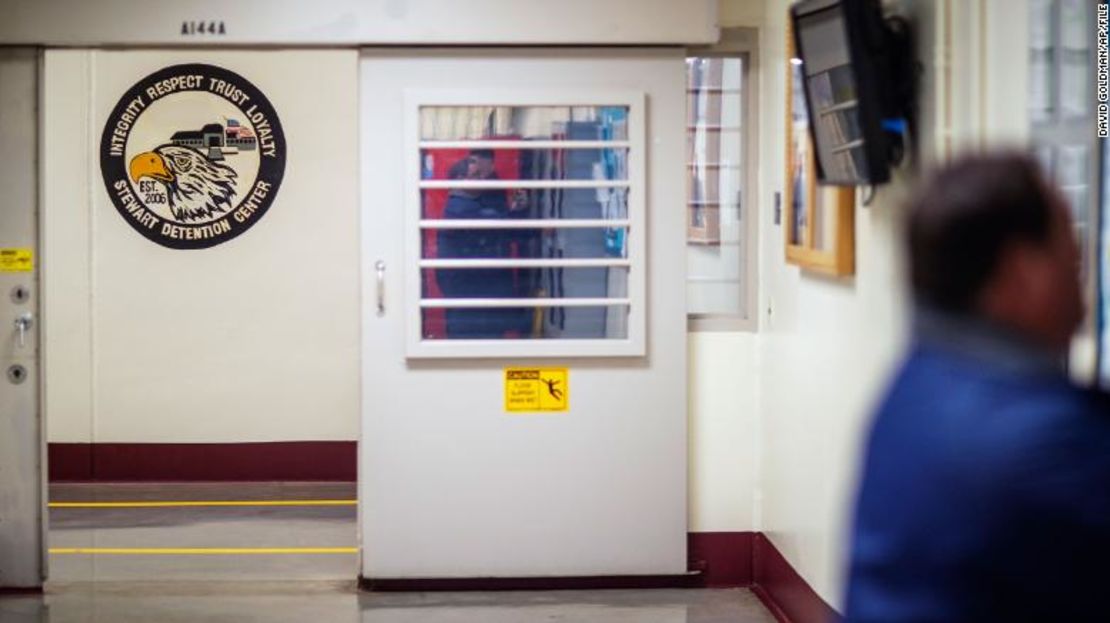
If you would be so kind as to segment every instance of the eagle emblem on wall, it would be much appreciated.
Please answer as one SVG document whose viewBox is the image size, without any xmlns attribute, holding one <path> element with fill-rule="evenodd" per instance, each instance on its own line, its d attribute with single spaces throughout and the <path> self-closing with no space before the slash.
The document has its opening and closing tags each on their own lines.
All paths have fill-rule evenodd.
<svg viewBox="0 0 1110 623">
<path fill-rule="evenodd" d="M 238 154 L 240 150 L 253 151 L 257 143 L 251 131 L 240 125 L 237 119 L 229 119 L 226 126 L 216 123 L 206 125 L 199 131 L 180 131 L 174 134 L 170 142 L 133 157 L 128 165 L 131 180 L 137 183 L 146 178 L 164 185 L 168 207 L 174 219 L 183 222 L 192 222 L 218 217 L 228 212 L 234 205 L 235 192 L 238 175 L 234 167 L 227 164 L 228 157 Z"/>
</svg>

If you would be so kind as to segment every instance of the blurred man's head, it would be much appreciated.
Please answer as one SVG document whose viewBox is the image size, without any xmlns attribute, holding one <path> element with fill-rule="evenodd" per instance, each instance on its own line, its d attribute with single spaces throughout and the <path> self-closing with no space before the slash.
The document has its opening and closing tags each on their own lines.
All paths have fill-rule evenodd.
<svg viewBox="0 0 1110 623">
<path fill-rule="evenodd" d="M 470 171 L 469 176 L 473 179 L 488 179 L 494 175 L 494 154 L 493 150 L 485 149 L 476 149 L 469 152 L 468 161 L 470 165 Z"/>
<path fill-rule="evenodd" d="M 911 276 L 915 297 L 923 304 L 946 312 L 976 316 L 1015 332 L 1047 348 L 1062 352 L 1082 318 L 1083 308 L 1078 272 L 1080 259 L 1068 209 L 1060 193 L 1043 179 L 1036 161 L 1022 154 L 1002 154 L 967 157 L 948 165 L 931 176 L 910 205 L 908 232 Z"/>
<path fill-rule="evenodd" d="M 448 180 L 455 180 L 466 179 L 468 175 L 469 163 L 468 159 L 462 159 L 455 162 L 447 171 L 446 175 Z"/>
<path fill-rule="evenodd" d="M 464 158 L 455 162 L 448 170 L 446 176 L 450 180 L 461 180 L 471 178 L 470 167 L 471 169 L 469 158 Z M 449 195 L 474 198 L 478 193 L 471 189 L 452 188 L 449 192 Z"/>
</svg>

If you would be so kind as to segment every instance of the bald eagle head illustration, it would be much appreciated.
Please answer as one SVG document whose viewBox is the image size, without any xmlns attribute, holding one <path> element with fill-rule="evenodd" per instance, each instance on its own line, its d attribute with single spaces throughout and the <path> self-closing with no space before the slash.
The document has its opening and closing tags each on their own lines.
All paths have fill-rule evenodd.
<svg viewBox="0 0 1110 623">
<path fill-rule="evenodd" d="M 142 153 L 131 159 L 129 170 L 132 181 L 137 182 L 144 177 L 152 178 L 166 186 L 169 206 L 173 216 L 180 221 L 193 221 L 222 215 L 231 209 L 237 174 L 230 166 L 210 160 L 202 153 L 192 148 L 169 144 L 164 144 L 149 152 Z"/>
</svg>

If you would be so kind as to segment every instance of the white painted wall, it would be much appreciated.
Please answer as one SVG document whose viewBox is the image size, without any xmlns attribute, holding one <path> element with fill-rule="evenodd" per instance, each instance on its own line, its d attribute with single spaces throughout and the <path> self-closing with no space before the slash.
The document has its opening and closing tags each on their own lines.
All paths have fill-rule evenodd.
<svg viewBox="0 0 1110 623">
<path fill-rule="evenodd" d="M 881 191 L 870 208 L 857 210 L 857 277 L 845 281 L 807 275 L 784 262 L 783 231 L 773 218 L 774 195 L 782 189 L 784 146 L 774 138 L 784 136 L 782 105 L 785 95 L 785 36 L 787 1 L 749 2 L 722 0 L 722 26 L 760 26 L 760 64 L 755 74 L 760 97 L 759 220 L 759 331 L 755 333 L 693 333 L 690 340 L 690 531 L 762 530 L 826 600 L 839 606 L 841 553 L 847 506 L 854 480 L 859 432 L 876 394 L 902 342 L 902 312 L 904 307 L 895 234 L 899 183 Z"/>
<path fill-rule="evenodd" d="M 761 27 L 765 18 L 766 8 L 766 0 L 718 0 L 718 20 L 720 28 L 737 27 Z"/>
<path fill-rule="evenodd" d="M 758 348 L 761 374 L 760 410 L 762 421 L 761 527 L 786 558 L 824 599 L 837 608 L 842 604 L 844 551 L 862 433 L 869 414 L 904 343 L 907 298 L 903 284 L 898 234 L 900 203 L 905 191 L 905 175 L 898 175 L 893 183 L 880 189 L 870 207 L 856 206 L 856 276 L 838 281 L 808 274 L 784 262 L 783 228 L 772 225 L 762 228 L 760 243 L 762 324 Z M 783 136 L 784 120 L 779 112 L 785 97 L 785 33 L 788 3 L 767 0 L 761 51 L 764 59 L 762 80 L 763 110 L 774 111 L 762 121 L 767 136 Z M 772 140 L 762 144 L 762 206 L 774 206 L 774 194 L 783 188 L 783 144 Z"/>
<path fill-rule="evenodd" d="M 900 207 L 911 182 L 905 169 L 877 193 L 870 207 L 856 206 L 856 276 L 838 281 L 812 276 L 784 263 L 783 231 L 765 216 L 760 239 L 761 328 L 758 343 L 761 472 L 755 496 L 762 502 L 757 524 L 814 589 L 834 607 L 842 607 L 848 523 L 854 497 L 861 439 L 870 414 L 905 344 L 908 295 L 904 287 L 899 231 Z M 903 3 L 903 13 L 912 15 L 919 28 L 919 56 L 924 65 L 921 137 L 924 167 L 964 149 L 1022 142 L 1024 133 L 1024 3 L 1005 0 L 935 0 Z M 784 120 L 779 113 L 785 92 L 784 36 L 789 2 L 766 0 L 763 27 L 761 81 L 764 136 L 782 136 Z M 783 145 L 771 138 L 761 148 L 761 205 L 769 210 L 783 185 Z"/>
<path fill-rule="evenodd" d="M 357 439 L 359 283 L 358 279 L 357 51 L 162 51 L 104 51 L 50 50 L 45 54 L 43 243 L 45 320 L 46 410 L 50 442 L 193 442 Z M 163 66 L 184 62 L 212 62 L 244 75 L 269 97 L 284 126 L 288 147 L 285 177 L 271 209 L 249 231 L 210 249 L 185 251 L 162 248 L 136 233 L 110 203 L 99 169 L 99 138 L 110 108 L 133 83 Z"/>
<path fill-rule="evenodd" d="M 758 358 L 758 335 L 753 332 L 693 332 L 688 337 L 689 360 L 688 455 L 689 459 L 688 486 L 688 524 L 690 532 L 751 531 L 759 528 L 759 506 L 757 495 L 762 465 L 760 460 L 762 443 L 760 432 L 759 401 L 762 376 Z"/>
<path fill-rule="evenodd" d="M 751 531 L 760 529 L 759 493 L 761 440 L 759 434 L 761 423 L 759 405 L 761 378 L 758 356 L 759 335 L 753 331 L 700 331 L 689 334 L 688 477 L 688 523 L 690 532 L 731 531 Z M 719 0 L 718 12 L 720 28 L 762 28 L 766 0 Z M 750 78 L 752 86 L 761 90 L 761 59 L 757 59 Z M 759 134 L 765 138 L 772 135 L 763 125 L 766 115 L 761 102 L 757 107 L 760 112 Z M 765 212 L 754 220 L 761 226 L 770 222 L 770 212 Z M 760 195 L 750 209 L 763 209 L 763 199 Z"/>
</svg>

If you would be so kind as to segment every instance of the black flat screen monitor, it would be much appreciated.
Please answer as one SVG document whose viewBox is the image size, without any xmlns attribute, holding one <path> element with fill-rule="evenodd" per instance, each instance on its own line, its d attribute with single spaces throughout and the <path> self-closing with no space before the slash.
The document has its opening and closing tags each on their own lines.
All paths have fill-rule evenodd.
<svg viewBox="0 0 1110 623">
<path fill-rule="evenodd" d="M 888 138 L 883 126 L 883 101 L 880 81 L 883 26 L 881 8 L 872 0 L 805 0 L 794 5 L 791 10 L 797 54 L 800 61 L 811 135 L 815 146 L 818 182 L 832 185 L 864 185 L 886 183 L 890 177 Z"/>
</svg>

